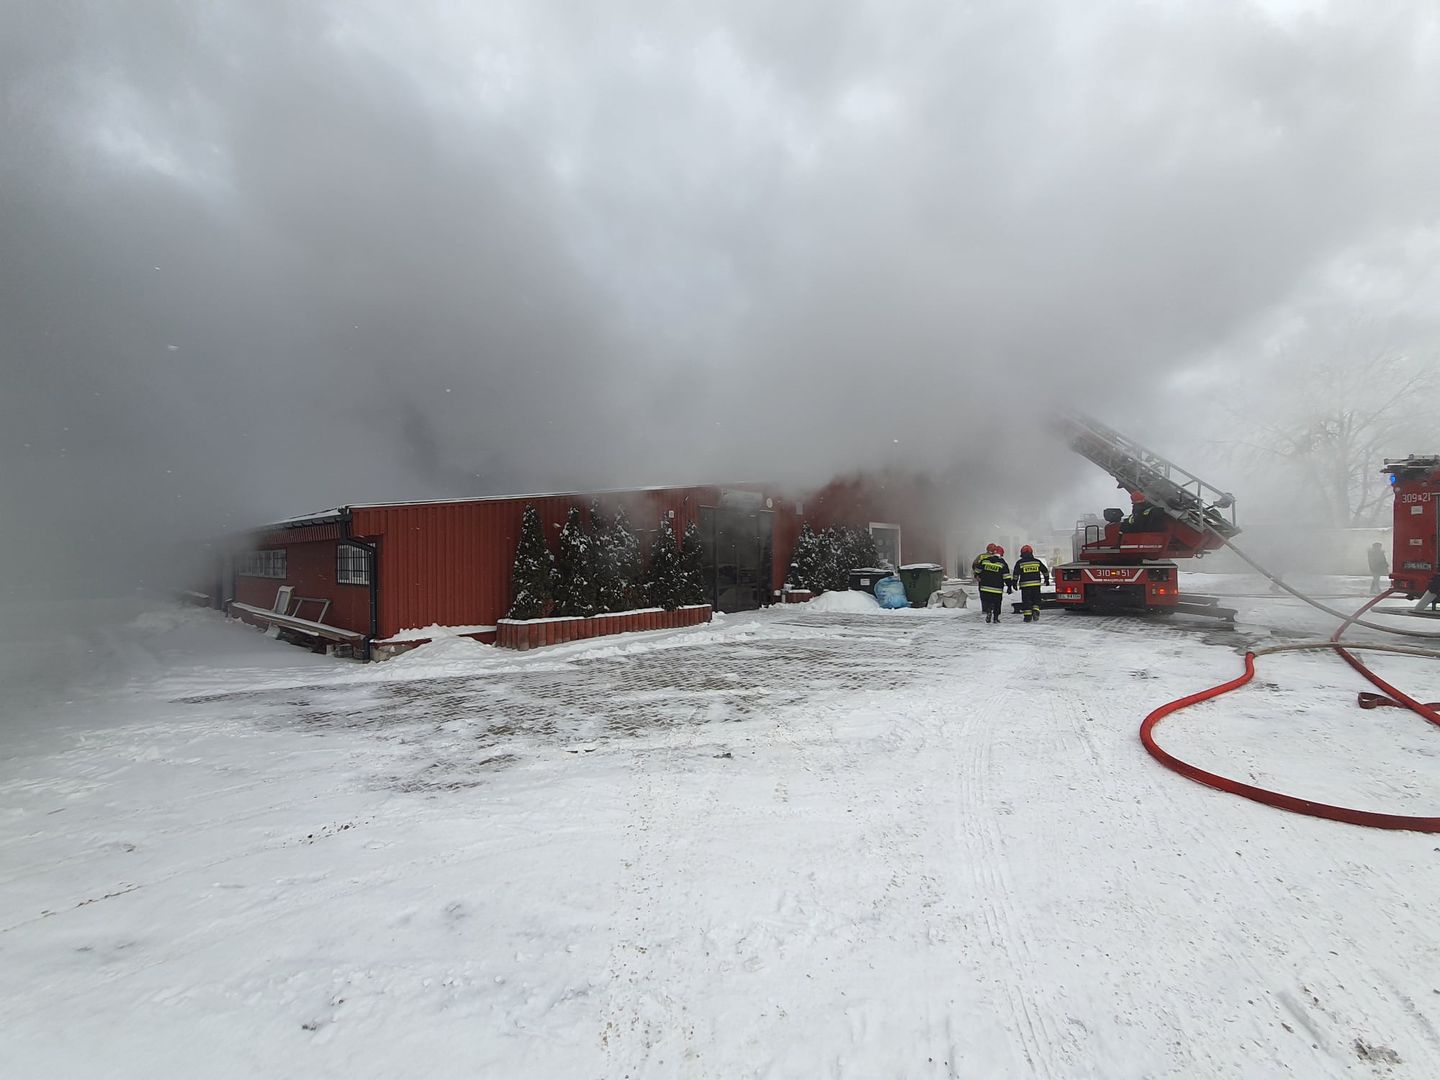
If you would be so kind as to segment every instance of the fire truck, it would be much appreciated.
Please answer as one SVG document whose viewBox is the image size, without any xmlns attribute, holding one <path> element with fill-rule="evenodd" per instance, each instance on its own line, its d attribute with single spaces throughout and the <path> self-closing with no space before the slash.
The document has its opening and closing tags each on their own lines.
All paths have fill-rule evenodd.
<svg viewBox="0 0 1440 1080">
<path fill-rule="evenodd" d="M 1071 449 L 1108 472 L 1130 499 L 1130 508 L 1106 508 L 1102 519 L 1078 522 L 1073 542 L 1073 560 L 1054 568 L 1055 605 L 1069 610 L 1181 612 L 1211 617 L 1233 624 L 1235 610 L 1219 606 L 1217 598 L 1180 593 L 1176 558 L 1200 558 L 1240 532 L 1234 518 L 1235 496 L 1210 484 L 1122 434 L 1081 413 L 1066 413 L 1055 418 L 1054 425 Z"/>
<path fill-rule="evenodd" d="M 1393 554 L 1390 577 L 1393 588 L 1412 599 L 1425 595 L 1440 568 L 1440 456 L 1412 456 L 1402 459 L 1386 460 L 1382 472 L 1388 474 L 1394 495 L 1393 520 Z"/>
</svg>

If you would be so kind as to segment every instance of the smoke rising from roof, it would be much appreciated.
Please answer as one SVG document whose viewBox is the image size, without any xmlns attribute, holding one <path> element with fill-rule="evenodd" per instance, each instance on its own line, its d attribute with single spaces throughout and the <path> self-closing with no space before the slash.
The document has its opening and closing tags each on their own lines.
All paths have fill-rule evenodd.
<svg viewBox="0 0 1440 1080">
<path fill-rule="evenodd" d="M 1397 328 L 1399 348 L 1433 347 L 1437 224 L 1440 22 L 1427 4 L 1389 6 L 1384 13 L 1324 4 L 1147 4 L 733 3 L 686 12 L 638 0 L 620 5 L 337 2 L 282 5 L 147 3 L 12 5 L 0 45 L 0 368 L 0 505 L 6 546 L 84 561 L 102 533 L 121 551 L 136 539 L 206 535 L 342 502 L 750 478 L 815 483 L 848 468 L 917 465 L 949 475 L 968 498 L 1050 506 L 1078 479 L 1104 491 L 1104 479 L 1038 434 L 1044 412 L 1060 401 L 1081 405 L 1161 449 L 1199 436 L 1276 336 L 1312 334 L 1319 312 L 1356 308 Z"/>
</svg>

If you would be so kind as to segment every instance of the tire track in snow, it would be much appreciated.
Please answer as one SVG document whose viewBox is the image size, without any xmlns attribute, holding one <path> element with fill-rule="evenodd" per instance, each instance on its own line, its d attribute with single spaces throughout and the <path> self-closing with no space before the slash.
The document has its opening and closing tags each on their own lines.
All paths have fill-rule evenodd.
<svg viewBox="0 0 1440 1080">
<path fill-rule="evenodd" d="M 1066 733 L 1066 745 L 1076 747 L 1087 769 L 1078 775 L 1080 804 L 1105 817 L 1105 831 L 1130 852 L 1134 876 L 1126 875 L 1126 906 L 1102 915 L 1103 939 L 1153 942 L 1148 952 L 1128 949 L 1114 958 L 1119 976 L 1109 986 L 1118 1014 L 1156 1029 L 1144 1042 L 1168 1061 L 1165 1075 L 1222 1075 L 1235 1067 L 1233 1053 L 1244 1048 L 1246 1068 L 1256 1068 L 1255 1051 L 1267 1056 L 1265 1074 L 1288 1071 L 1293 1063 L 1281 1056 L 1273 1043 L 1256 1042 L 1247 1049 L 1243 1037 L 1231 1031 L 1218 1032 L 1203 1021 L 1207 1010 L 1186 974 L 1200 961 L 1212 963 L 1217 945 L 1237 975 L 1235 987 L 1263 985 L 1272 972 L 1253 947 L 1242 942 L 1233 922 L 1215 917 L 1222 903 L 1206 903 L 1202 890 L 1212 885 L 1207 869 L 1231 862 L 1218 839 L 1226 830 L 1211 817 L 1175 813 L 1173 780 L 1140 753 L 1134 739 L 1134 725 L 1145 709 L 1131 701 L 1089 720 L 1084 699 L 1060 686 L 1050 686 L 1048 696 L 1050 723 Z M 1156 626 L 1159 654 L 1139 641 L 1127 661 L 1145 673 L 1155 658 L 1174 655 L 1174 639 L 1187 636 L 1183 628 Z M 1171 897 L 1182 882 L 1194 906 L 1181 911 L 1159 897 Z M 1188 853 L 1178 866 L 1166 857 L 1177 851 Z M 1118 861 L 1111 872 L 1124 871 Z"/>
<path fill-rule="evenodd" d="M 983 707 L 966 711 L 967 721 L 958 733 L 965 748 L 957 784 L 962 797 L 959 812 L 962 829 L 977 857 L 969 863 L 981 901 L 981 912 L 993 944 L 1004 963 L 999 987 L 1012 1030 L 1018 1039 L 1025 1064 L 1040 1078 L 1067 1076 L 1059 1057 L 1066 1039 L 1038 1005 L 1031 975 L 1037 959 L 1026 918 L 1017 906 L 1000 835 L 995 823 L 995 802 L 988 780 L 992 767 L 993 732 L 969 719 L 982 712 L 991 716 L 1012 714 L 1016 704 L 1013 693 L 1004 687 L 983 699 Z M 1007 764 L 1017 766 L 1022 762 L 1012 757 Z M 1000 675 L 992 665 L 987 674 Z M 1018 661 L 1006 656 L 1008 666 Z"/>
<path fill-rule="evenodd" d="M 914 749 L 916 755 L 943 755 L 945 762 L 943 792 L 915 787 L 914 820 L 930 820 L 940 850 L 928 869 L 936 900 L 921 906 L 928 948 L 922 953 L 923 985 L 936 988 L 958 978 L 957 969 L 963 964 L 967 925 L 958 899 L 972 894 L 973 876 L 961 866 L 970 866 L 969 834 L 961 822 L 966 818 L 959 747 L 965 740 L 965 721 L 947 701 L 916 720 L 921 734 Z M 927 1064 L 952 1079 L 962 1075 L 960 1063 L 968 1042 L 956 1028 L 956 1010 L 953 998 L 941 1002 L 933 992 L 925 995 L 924 1018 Z M 949 667 L 935 673 L 957 688 L 967 685 L 966 673 L 955 665 L 952 653 L 947 653 Z M 953 634 L 936 635 L 943 644 L 953 644 Z"/>
<path fill-rule="evenodd" d="M 1325 1057 L 1333 1076 L 1349 1075 L 1355 1067 L 1357 1042 L 1372 1046 L 1403 1045 L 1406 1062 L 1424 1058 L 1428 1053 L 1405 1045 L 1406 1034 L 1427 1045 L 1432 1061 L 1440 1050 L 1440 1038 L 1433 1024 L 1416 1006 L 1413 998 L 1368 960 L 1366 944 L 1325 906 L 1325 889 L 1317 887 L 1316 862 L 1284 850 L 1261 865 L 1243 863 L 1250 894 L 1246 901 L 1269 917 L 1217 927 L 1211 943 L 1223 946 L 1225 957 L 1241 976 L 1236 985 L 1259 988 L 1247 1001 L 1257 1025 L 1264 1017 L 1284 1026 L 1287 1015 L 1310 1039 L 1314 1050 Z M 1223 817 L 1185 829 L 1194 849 L 1209 852 L 1203 861 L 1216 867 L 1235 862 L 1235 830 L 1227 829 Z M 1382 869 L 1372 865 L 1365 873 L 1383 880 L 1366 884 L 1387 893 L 1396 885 Z M 1280 1041 L 1259 1044 L 1278 1069 L 1286 1062 Z M 1421 941 L 1429 928 L 1420 920 L 1404 919 Z M 1302 835 L 1293 845 L 1304 851 L 1310 842 Z M 1291 823 L 1274 822 L 1288 833 Z M 1298 832 L 1311 832 L 1308 822 Z"/>
<path fill-rule="evenodd" d="M 630 769 L 634 781 L 625 833 L 632 847 L 624 866 L 629 875 L 621 890 L 619 907 L 630 914 L 629 925 L 616 925 L 605 967 L 607 1002 L 600 1018 L 598 1039 L 608 1065 L 607 1075 L 675 1075 L 692 1058 L 696 1027 L 687 1002 L 669 993 L 666 965 L 682 955 L 687 943 L 676 937 L 666 940 L 667 912 L 697 913 L 692 891 L 676 853 L 689 852 L 696 830 L 676 832 L 677 821 L 710 822 L 718 799 L 718 773 L 691 767 L 699 758 L 702 721 L 693 718 L 662 748 L 631 752 Z M 694 986 L 697 980 L 687 979 L 680 986 Z M 699 804 L 681 811 L 682 803 Z"/>
<path fill-rule="evenodd" d="M 919 756 L 944 749 L 935 745 L 941 725 L 926 709 L 899 715 L 887 712 L 884 692 L 830 690 L 801 710 L 788 710 L 775 718 L 773 740 L 788 751 L 792 778 L 781 795 L 788 800 L 791 790 L 820 805 L 831 806 L 862 858 L 865 874 L 840 895 L 819 893 L 796 897 L 789 888 L 782 890 L 777 910 L 788 919 L 794 908 L 807 913 L 805 927 L 788 931 L 788 939 L 804 949 L 823 948 L 840 965 L 857 963 L 891 936 L 915 958 L 921 985 L 932 988 L 918 1016 L 885 999 L 849 994 L 836 1000 L 845 1022 L 836 1025 L 827 1076 L 874 1076 L 873 1067 L 856 1064 L 873 1058 L 877 1039 L 892 1037 L 907 1049 L 893 1065 L 927 1062 L 918 1072 L 955 1076 L 959 1050 L 952 1011 L 941 1002 L 953 1002 L 955 971 L 952 952 L 943 947 L 960 921 L 952 898 L 964 891 L 940 883 L 958 846 L 954 841 L 942 845 L 942 859 L 929 850 L 936 817 L 948 825 L 954 817 L 935 805 L 933 788 L 904 784 Z M 868 639 L 855 670 L 874 673 L 865 685 L 885 686 L 897 653 L 925 665 L 925 677 L 932 679 L 953 656 L 952 640 L 940 639 L 925 625 L 902 641 Z M 875 798 L 876 770 L 896 778 L 878 805 Z M 854 907 L 858 897 L 868 897 L 868 906 Z"/>
</svg>

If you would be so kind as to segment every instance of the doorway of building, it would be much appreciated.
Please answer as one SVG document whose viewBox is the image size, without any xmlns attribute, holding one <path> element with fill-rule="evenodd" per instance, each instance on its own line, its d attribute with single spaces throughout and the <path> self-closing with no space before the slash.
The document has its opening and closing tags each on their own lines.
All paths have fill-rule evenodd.
<svg viewBox="0 0 1440 1080">
<path fill-rule="evenodd" d="M 706 585 L 709 601 L 717 611 L 728 612 L 751 610 L 760 607 L 767 598 L 771 587 L 773 548 L 773 511 L 700 507 L 699 518 Z"/>
<path fill-rule="evenodd" d="M 897 568 L 901 565 L 901 528 L 898 524 L 878 522 L 871 522 L 868 529 L 875 541 L 881 564 Z"/>
</svg>

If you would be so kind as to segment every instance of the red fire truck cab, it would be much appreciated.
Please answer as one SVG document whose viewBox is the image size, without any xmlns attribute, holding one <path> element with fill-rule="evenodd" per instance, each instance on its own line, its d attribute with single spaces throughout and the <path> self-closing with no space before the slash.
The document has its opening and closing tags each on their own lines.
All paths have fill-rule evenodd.
<svg viewBox="0 0 1440 1080">
<path fill-rule="evenodd" d="M 1149 521 L 1136 523 L 1123 517 L 1118 507 L 1105 511 L 1106 523 L 1077 523 L 1075 561 L 1055 568 L 1055 600 L 1062 607 L 1139 610 L 1175 609 L 1182 604 L 1175 557 L 1190 557 L 1218 545 L 1218 539 L 1168 516 L 1152 515 L 1152 522 L 1162 528 L 1152 529 Z"/>
<path fill-rule="evenodd" d="M 1393 522 L 1393 555 L 1391 569 L 1391 585 L 1412 599 L 1423 595 L 1440 567 L 1440 456 L 1412 456 L 1404 459 L 1386 460 L 1382 472 L 1389 474 L 1394 495 Z"/>
</svg>

